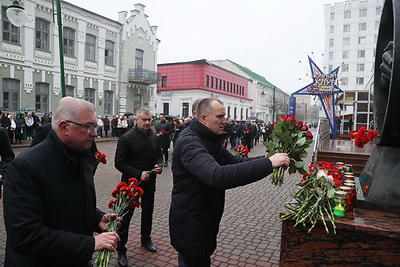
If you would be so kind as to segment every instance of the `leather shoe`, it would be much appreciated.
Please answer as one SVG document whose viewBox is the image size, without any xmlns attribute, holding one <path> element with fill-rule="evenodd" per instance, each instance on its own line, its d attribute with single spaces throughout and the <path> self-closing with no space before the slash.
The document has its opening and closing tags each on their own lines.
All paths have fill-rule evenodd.
<svg viewBox="0 0 400 267">
<path fill-rule="evenodd" d="M 118 266 L 121 267 L 126 267 L 128 266 L 127 261 L 126 253 L 124 252 L 118 252 Z"/>
<path fill-rule="evenodd" d="M 152 252 L 156 252 L 157 250 L 156 248 L 151 241 L 146 241 L 148 242 L 142 242 L 142 247 L 146 248 L 148 251 Z"/>
</svg>

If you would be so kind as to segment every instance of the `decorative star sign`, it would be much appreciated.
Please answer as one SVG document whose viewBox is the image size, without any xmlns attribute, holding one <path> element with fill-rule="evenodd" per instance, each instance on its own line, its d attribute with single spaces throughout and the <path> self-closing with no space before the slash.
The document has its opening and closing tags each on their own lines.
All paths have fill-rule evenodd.
<svg viewBox="0 0 400 267">
<path fill-rule="evenodd" d="M 313 82 L 297 91 L 292 94 L 295 95 L 318 95 L 319 99 L 320 99 L 326 115 L 329 121 L 332 134 L 336 137 L 336 119 L 335 105 L 334 94 L 343 92 L 337 85 L 339 66 L 327 74 L 323 73 L 321 70 L 309 56 L 308 56 Z"/>
</svg>

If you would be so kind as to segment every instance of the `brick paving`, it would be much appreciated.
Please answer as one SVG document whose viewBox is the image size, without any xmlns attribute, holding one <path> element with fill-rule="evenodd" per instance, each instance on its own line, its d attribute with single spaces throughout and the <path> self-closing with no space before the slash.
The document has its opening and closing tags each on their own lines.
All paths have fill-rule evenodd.
<svg viewBox="0 0 400 267">
<path fill-rule="evenodd" d="M 233 189 L 227 190 L 226 197 L 225 209 L 220 228 L 217 248 L 211 259 L 213 266 L 278 266 L 280 254 L 281 223 L 278 216 L 280 212 L 284 211 L 283 204 L 289 200 L 289 196 L 295 189 L 295 185 L 298 180 L 298 176 L 286 176 L 284 184 L 280 187 L 273 186 L 267 179 L 245 186 Z M 159 252 L 154 253 L 149 252 L 140 246 L 140 208 L 136 210 L 131 222 L 127 253 L 129 266 L 177 266 L 177 253 L 170 244 L 168 222 L 168 215 L 171 196 L 172 182 L 172 173 L 170 167 L 166 167 L 157 179 L 157 186 L 154 215 L 152 240 Z M 108 210 L 107 206 L 110 199 L 110 193 L 120 180 L 120 173 L 114 168 L 114 160 L 116 145 L 116 139 L 104 139 L 98 139 L 98 149 L 107 155 L 108 162 L 104 165 L 100 164 L 95 176 L 96 189 L 98 202 L 97 206 L 104 211 Z M 4 265 L 4 255 L 6 234 L 4 228 L 2 200 L 0 206 L 0 265 Z M 250 156 L 262 155 L 265 150 L 262 144 L 258 144 L 250 151 Z M 16 145 L 13 150 L 17 155 L 26 147 Z M 115 252 L 109 266 L 117 266 L 117 256 Z"/>
</svg>

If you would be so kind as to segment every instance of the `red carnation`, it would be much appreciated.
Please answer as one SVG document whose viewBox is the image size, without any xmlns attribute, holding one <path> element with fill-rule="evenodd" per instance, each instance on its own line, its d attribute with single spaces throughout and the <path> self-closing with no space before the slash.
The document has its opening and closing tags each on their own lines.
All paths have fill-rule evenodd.
<svg viewBox="0 0 400 267">
<path fill-rule="evenodd" d="M 313 136 L 311 132 L 309 131 L 305 133 L 305 136 L 310 139 L 313 139 Z"/>
</svg>

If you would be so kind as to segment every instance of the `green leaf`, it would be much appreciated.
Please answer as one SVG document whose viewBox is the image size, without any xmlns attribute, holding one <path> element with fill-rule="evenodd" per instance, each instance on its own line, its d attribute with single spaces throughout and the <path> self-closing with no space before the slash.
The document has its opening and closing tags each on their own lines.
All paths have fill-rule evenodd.
<svg viewBox="0 0 400 267">
<path fill-rule="evenodd" d="M 295 163 L 295 167 L 299 169 L 299 168 L 303 168 L 305 164 L 305 162 L 303 161 L 298 161 Z"/>
<path fill-rule="evenodd" d="M 295 165 L 295 162 L 291 160 L 289 166 L 289 174 L 293 174 L 295 173 L 297 169 Z"/>
<path fill-rule="evenodd" d="M 307 170 L 306 172 L 303 168 L 300 168 L 296 170 L 300 173 L 300 174 L 305 175 L 307 174 Z"/>
<path fill-rule="evenodd" d="M 297 143 L 296 141 L 296 146 L 303 146 L 306 142 L 306 137 L 301 137 L 303 138 L 298 139 Z"/>
<path fill-rule="evenodd" d="M 306 158 L 308 155 L 308 153 L 306 152 L 302 153 L 298 156 L 301 158 Z"/>
<path fill-rule="evenodd" d="M 267 148 L 268 152 L 273 152 L 275 150 L 275 146 L 274 143 L 270 142 L 263 142 L 264 146 Z"/>
</svg>

